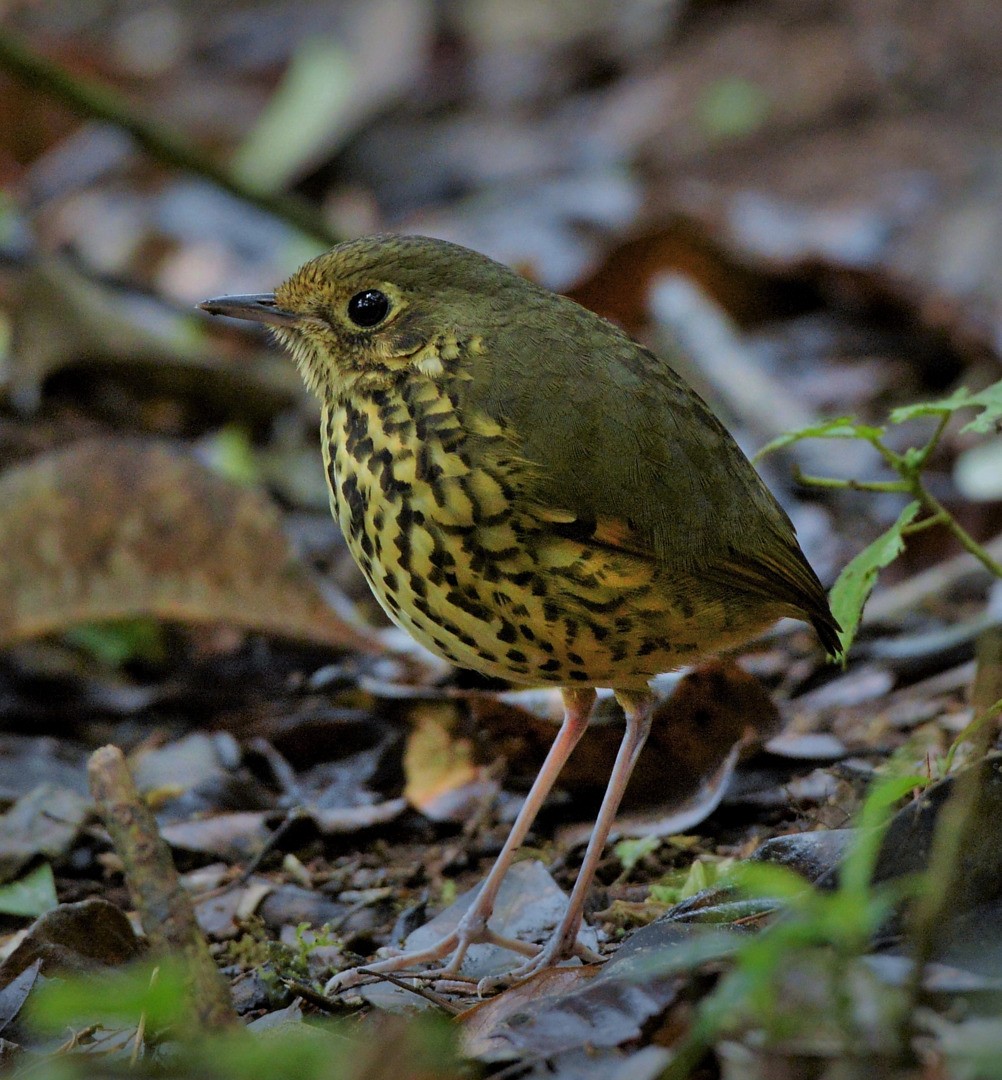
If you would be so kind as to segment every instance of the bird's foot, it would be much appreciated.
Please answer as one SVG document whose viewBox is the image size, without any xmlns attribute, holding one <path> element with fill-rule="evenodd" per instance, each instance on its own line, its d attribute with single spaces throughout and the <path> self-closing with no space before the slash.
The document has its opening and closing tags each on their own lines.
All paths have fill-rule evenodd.
<svg viewBox="0 0 1002 1080">
<path fill-rule="evenodd" d="M 454 983 L 473 984 L 477 979 L 462 973 L 461 969 L 470 946 L 480 944 L 490 944 L 532 958 L 539 950 L 539 946 L 497 934 L 478 919 L 464 926 L 462 921 L 455 930 L 427 948 L 398 953 L 373 962 L 345 970 L 332 977 L 325 986 L 325 993 L 329 995 L 364 984 L 378 981 L 380 975 L 402 973 L 404 978 L 445 985 Z M 427 967 L 447 958 L 446 963 L 436 967 Z"/>
<path fill-rule="evenodd" d="M 500 975 L 483 978 L 477 984 L 477 994 L 481 997 L 522 983 L 544 970 L 560 965 L 563 961 L 573 958 L 579 958 L 583 963 L 596 964 L 604 963 L 607 958 L 602 956 L 578 940 L 574 940 L 568 945 L 559 933 L 555 933 L 535 954 L 510 971 Z"/>
</svg>

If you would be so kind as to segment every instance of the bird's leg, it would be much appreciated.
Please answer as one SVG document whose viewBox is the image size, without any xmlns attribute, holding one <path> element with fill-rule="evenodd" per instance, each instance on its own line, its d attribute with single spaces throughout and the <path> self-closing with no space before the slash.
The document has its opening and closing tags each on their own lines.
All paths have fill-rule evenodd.
<svg viewBox="0 0 1002 1080">
<path fill-rule="evenodd" d="M 574 954 L 586 899 L 622 798 L 638 757 L 649 735 L 656 700 L 650 692 L 617 691 L 615 695 L 625 711 L 626 728 L 591 837 L 563 919 L 541 950 L 527 962 L 506 975 L 484 980 L 478 986 L 482 990 L 519 981 Z"/>
<path fill-rule="evenodd" d="M 501 937 L 488 928 L 487 923 L 492 913 L 499 889 L 516 852 L 523 842 L 560 772 L 585 730 L 596 696 L 594 689 L 563 689 L 564 718 L 558 733 L 494 864 L 472 904 L 453 931 L 428 948 L 399 954 L 364 966 L 365 972 L 377 974 L 424 966 L 449 957 L 448 964 L 433 973 L 436 978 L 457 975 L 470 945 L 487 941 L 532 957 L 538 950 L 536 946 Z M 359 984 L 367 978 L 356 969 L 349 969 L 334 976 L 326 985 L 326 992 L 331 993 Z"/>
</svg>

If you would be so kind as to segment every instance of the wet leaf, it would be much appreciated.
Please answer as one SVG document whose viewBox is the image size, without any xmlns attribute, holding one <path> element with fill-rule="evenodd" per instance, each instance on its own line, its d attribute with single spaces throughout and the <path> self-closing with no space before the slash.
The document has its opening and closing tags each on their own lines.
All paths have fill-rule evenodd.
<svg viewBox="0 0 1002 1080">
<path fill-rule="evenodd" d="M 0 476 L 0 545 L 6 554 L 0 569 L 0 645 L 62 631 L 80 624 L 145 617 L 192 623 L 227 623 L 246 629 L 348 648 L 369 648 L 365 633 L 335 615 L 293 552 L 283 532 L 276 509 L 258 492 L 239 489 L 209 472 L 191 458 L 161 445 L 127 440 L 89 440 L 42 457 Z"/>
</svg>

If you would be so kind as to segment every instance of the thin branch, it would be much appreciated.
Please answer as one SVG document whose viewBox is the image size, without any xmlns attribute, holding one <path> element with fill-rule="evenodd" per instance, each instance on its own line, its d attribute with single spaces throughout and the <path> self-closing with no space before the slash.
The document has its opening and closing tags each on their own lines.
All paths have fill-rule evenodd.
<svg viewBox="0 0 1002 1080">
<path fill-rule="evenodd" d="M 0 29 L 0 68 L 31 89 L 39 91 L 57 100 L 83 117 L 107 122 L 128 133 L 151 156 L 169 165 L 200 176 L 240 199 L 288 223 L 326 246 L 333 246 L 338 240 L 319 213 L 305 201 L 292 196 L 270 192 L 244 182 L 195 147 L 179 133 L 157 124 L 136 112 L 122 95 L 98 82 L 73 75 L 61 66 L 26 48 L 9 33 Z"/>
<path fill-rule="evenodd" d="M 943 524 L 953 535 L 965 550 L 975 556 L 996 578 L 1002 578 L 1002 564 L 994 559 L 983 546 L 978 543 L 959 523 L 939 501 L 922 483 L 920 478 L 916 476 L 912 489 L 915 495 L 933 515 L 942 516 Z"/>
<path fill-rule="evenodd" d="M 938 514 L 933 514 L 919 521 L 904 527 L 901 531 L 902 536 L 910 536 L 923 531 L 934 526 L 946 523 L 946 516 Z"/>
<path fill-rule="evenodd" d="M 798 468 L 794 468 L 795 481 L 806 486 L 843 490 L 852 490 L 887 493 L 908 493 L 912 490 L 907 480 L 887 481 L 864 481 L 848 478 L 823 477 L 804 473 Z"/>
<path fill-rule="evenodd" d="M 916 463 L 917 470 L 923 468 L 930 455 L 938 445 L 941 438 L 952 417 L 952 412 L 947 412 L 940 417 L 935 430 L 926 444 L 919 452 Z"/>
</svg>

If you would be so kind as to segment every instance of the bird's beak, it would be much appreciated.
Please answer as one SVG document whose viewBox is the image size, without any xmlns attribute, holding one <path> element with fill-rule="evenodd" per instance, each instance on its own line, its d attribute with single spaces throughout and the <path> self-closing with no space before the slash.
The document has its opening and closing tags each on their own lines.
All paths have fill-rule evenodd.
<svg viewBox="0 0 1002 1080">
<path fill-rule="evenodd" d="M 282 327 L 292 326 L 301 322 L 304 316 L 278 307 L 273 294 L 252 294 L 225 296 L 206 300 L 196 306 L 212 315 L 219 315 Z"/>
</svg>

